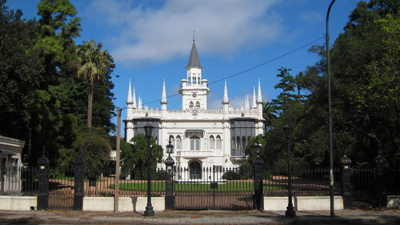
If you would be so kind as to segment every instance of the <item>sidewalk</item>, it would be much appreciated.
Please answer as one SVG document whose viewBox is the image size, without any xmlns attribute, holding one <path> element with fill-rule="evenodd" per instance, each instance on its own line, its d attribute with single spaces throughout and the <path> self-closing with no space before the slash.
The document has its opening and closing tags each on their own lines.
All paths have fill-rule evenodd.
<svg viewBox="0 0 400 225">
<path fill-rule="evenodd" d="M 155 212 L 155 217 L 144 217 L 142 212 L 126 212 L 122 213 L 106 212 L 56 211 L 0 211 L 0 223 L 51 224 L 123 224 L 336 224 L 340 224 L 344 223 L 351 224 L 400 224 L 400 210 L 341 210 L 335 211 L 335 217 L 330 217 L 330 211 L 297 211 L 297 218 L 285 218 L 285 211 L 266 211 L 262 212 L 254 210 L 246 211 L 231 211 L 206 210 L 202 211 L 171 211 Z"/>
</svg>

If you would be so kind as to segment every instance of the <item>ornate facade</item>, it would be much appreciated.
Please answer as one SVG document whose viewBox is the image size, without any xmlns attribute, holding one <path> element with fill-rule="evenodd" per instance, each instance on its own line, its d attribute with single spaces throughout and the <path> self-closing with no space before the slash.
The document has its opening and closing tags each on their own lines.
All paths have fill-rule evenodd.
<svg viewBox="0 0 400 225">
<path fill-rule="evenodd" d="M 210 92 L 207 79 L 203 79 L 202 69 L 194 40 L 193 42 L 185 78 L 181 80 L 181 87 L 178 92 L 182 97 L 182 110 L 168 110 L 165 83 L 165 79 L 163 85 L 161 102 L 161 109 L 155 109 L 143 108 L 141 97 L 136 104 L 135 88 L 132 95 L 131 81 L 129 84 L 127 107 L 127 117 L 124 121 L 125 125 L 125 138 L 128 143 L 135 134 L 144 133 L 144 125 L 151 124 L 154 128 L 152 136 L 156 138 L 159 144 L 165 148 L 169 141 L 174 145 L 174 153 L 170 155 L 175 161 L 177 167 L 190 168 L 190 171 L 197 171 L 201 168 L 208 167 L 237 167 L 245 160 L 244 150 L 250 138 L 264 133 L 264 120 L 262 114 L 263 108 L 260 81 L 258 85 L 258 92 L 257 97 L 254 87 L 252 104 L 251 108 L 247 97 L 243 107 L 235 108 L 229 105 L 229 101 L 226 80 L 225 82 L 224 95 L 221 108 L 217 110 L 208 110 L 207 105 L 207 96 Z M 190 179 L 201 178 L 200 174 L 190 174 Z M 164 160 L 169 156 L 164 152 Z M 162 162 L 158 167 L 164 167 Z"/>
</svg>

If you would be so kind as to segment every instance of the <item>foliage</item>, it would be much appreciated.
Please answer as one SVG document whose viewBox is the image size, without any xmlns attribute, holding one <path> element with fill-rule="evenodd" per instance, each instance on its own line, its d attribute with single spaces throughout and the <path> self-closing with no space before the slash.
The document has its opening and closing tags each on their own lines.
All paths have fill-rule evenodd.
<svg viewBox="0 0 400 225">
<path fill-rule="evenodd" d="M 356 164 L 370 164 L 380 151 L 392 166 L 399 165 L 398 150 L 400 146 L 399 132 L 400 122 L 400 107 L 398 99 L 400 95 L 400 72 L 399 14 L 400 2 L 393 0 L 372 0 L 368 3 L 361 1 L 351 14 L 342 34 L 336 40 L 331 50 L 332 103 L 333 121 L 334 161 L 337 165 L 345 153 Z M 326 80 L 326 55 L 325 46 L 313 46 L 309 51 L 318 55 L 320 60 L 292 79 L 289 73 L 290 69 L 280 68 L 278 76 L 282 78 L 275 88 L 283 89 L 281 94 L 270 102 L 265 104 L 264 115 L 270 115 L 270 112 L 275 112 L 276 118 L 265 117 L 267 122 L 267 128 L 265 132 L 265 140 L 268 144 L 263 147 L 264 154 L 263 159 L 268 166 L 286 166 L 287 148 L 287 141 L 283 132 L 283 127 L 289 124 L 293 127 L 292 137 L 289 141 L 293 166 L 301 166 L 328 165 L 328 109 L 327 102 L 328 96 Z M 300 90 L 306 91 L 307 95 L 301 96 Z M 297 86 L 297 96 L 293 94 Z"/>
<path fill-rule="evenodd" d="M 0 7 L 0 64 L 0 134 L 24 140 L 26 140 L 29 130 L 27 124 L 30 118 L 28 109 L 35 108 L 35 103 L 39 93 L 36 92 L 42 79 L 41 76 L 44 70 L 44 60 L 34 48 L 37 38 L 38 23 L 34 20 L 26 20 L 21 18 L 22 14 L 20 10 L 14 11 L 5 6 L 6 0 L 0 0 Z"/>
<path fill-rule="evenodd" d="M 131 148 L 125 147 L 120 149 L 122 150 L 121 158 L 124 161 L 122 167 L 123 170 L 132 171 L 134 179 L 142 179 L 146 178 L 147 174 L 147 137 L 143 134 L 136 134 L 129 142 L 134 143 Z M 155 170 L 156 166 L 156 163 L 162 163 L 163 150 L 161 146 L 157 144 L 155 139 L 152 136 L 150 141 L 151 149 L 151 157 L 150 161 L 152 170 Z"/>
<path fill-rule="evenodd" d="M 15 13 L 5 6 L 6 0 L 0 0 L 1 11 L 0 20 L 0 65 L 2 69 L 0 73 L 0 134 L 27 141 L 22 153 L 24 162 L 34 165 L 44 150 L 52 165 L 60 165 L 65 168 L 71 166 L 80 149 L 79 142 L 83 137 L 87 136 L 86 132 L 81 133 L 79 126 L 86 121 L 87 111 L 87 82 L 76 77 L 76 73 L 79 62 L 74 39 L 79 36 L 80 26 L 80 18 L 76 17 L 77 13 L 74 6 L 67 0 L 43 0 L 37 5 L 39 21 L 21 19 L 22 13 L 19 9 Z M 93 97 L 95 102 L 93 113 L 94 117 L 93 123 L 98 133 L 109 133 L 115 130 L 115 125 L 111 123 L 111 118 L 115 115 L 112 101 L 114 97 L 111 91 L 115 85 L 111 82 L 112 65 L 103 75 L 101 80 L 96 80 L 93 84 L 96 91 Z M 112 57 L 107 55 L 108 59 L 112 61 Z"/>
<path fill-rule="evenodd" d="M 110 73 L 115 66 L 114 62 L 110 54 L 106 50 L 102 50 L 102 44 L 100 43 L 96 44 L 94 40 L 89 41 L 83 41 L 82 45 L 78 46 L 77 52 L 79 57 L 79 64 L 77 73 L 78 77 L 86 80 L 88 85 L 88 111 L 87 124 L 90 130 L 92 130 L 92 115 L 93 93 L 95 80 L 99 80 L 105 75 Z"/>
<path fill-rule="evenodd" d="M 234 171 L 228 171 L 224 173 L 222 177 L 222 179 L 231 180 L 239 180 L 241 178 L 240 174 Z"/>
<path fill-rule="evenodd" d="M 92 171 L 102 168 L 106 167 L 108 165 L 110 158 L 111 145 L 110 145 L 108 136 L 104 131 L 96 132 L 97 131 L 90 132 L 86 127 L 82 127 L 80 132 L 81 136 L 76 141 L 76 145 L 80 146 L 80 153 L 85 161 L 85 165 L 88 165 Z"/>
</svg>

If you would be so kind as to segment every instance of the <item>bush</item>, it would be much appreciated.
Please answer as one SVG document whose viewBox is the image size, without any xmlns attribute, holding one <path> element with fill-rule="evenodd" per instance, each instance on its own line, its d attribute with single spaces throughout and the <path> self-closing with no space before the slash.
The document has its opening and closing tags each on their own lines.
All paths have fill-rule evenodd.
<svg viewBox="0 0 400 225">
<path fill-rule="evenodd" d="M 245 162 L 240 165 L 240 169 L 239 173 L 242 179 L 247 179 L 253 176 L 253 171 L 254 173 L 253 169 L 254 170 L 252 165 L 247 161 Z"/>
<path fill-rule="evenodd" d="M 164 170 L 158 170 L 160 171 L 156 171 L 155 176 L 155 180 L 165 180 L 167 176 L 167 172 Z"/>
<path fill-rule="evenodd" d="M 233 171 L 229 171 L 225 173 L 222 177 L 222 179 L 231 180 L 238 180 L 240 179 L 240 175 L 237 173 Z"/>
</svg>

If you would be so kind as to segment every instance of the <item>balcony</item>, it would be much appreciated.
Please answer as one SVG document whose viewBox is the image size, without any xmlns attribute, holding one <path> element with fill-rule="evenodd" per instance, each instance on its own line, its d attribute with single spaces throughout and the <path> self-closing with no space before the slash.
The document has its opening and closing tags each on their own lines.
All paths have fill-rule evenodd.
<svg viewBox="0 0 400 225">
<path fill-rule="evenodd" d="M 196 159 L 206 158 L 214 155 L 214 151 L 210 150 L 184 150 L 180 151 L 177 151 L 176 154 L 178 156 L 180 156 L 184 158 L 191 158 L 189 159 L 198 158 Z"/>
<path fill-rule="evenodd" d="M 244 149 L 231 149 L 231 155 L 230 157 L 232 161 L 244 161 L 248 159 L 248 154 L 247 156 Z"/>
</svg>

